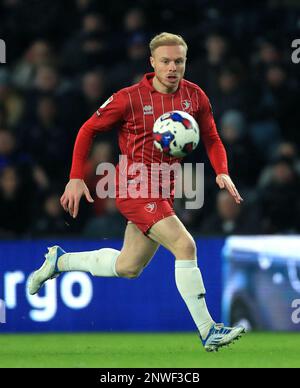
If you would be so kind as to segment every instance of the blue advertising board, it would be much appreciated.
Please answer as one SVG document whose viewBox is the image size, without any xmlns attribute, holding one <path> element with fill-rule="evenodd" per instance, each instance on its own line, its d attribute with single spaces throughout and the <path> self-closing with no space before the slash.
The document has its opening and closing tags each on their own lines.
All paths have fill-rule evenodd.
<svg viewBox="0 0 300 388">
<path fill-rule="evenodd" d="M 73 252 L 100 249 L 106 247 L 121 249 L 122 240 L 86 241 L 48 241 L 0 241 L 0 299 L 2 303 L 2 319 L 5 323 L 0 324 L 0 332 L 39 332 L 118 331 L 194 331 L 195 327 L 187 309 L 175 285 L 174 266 L 174 257 L 163 248 L 159 249 L 151 263 L 137 279 L 96 278 L 87 273 L 79 272 L 64 273 L 59 278 L 47 282 L 38 295 L 30 296 L 26 291 L 26 286 L 30 273 L 41 265 L 47 246 L 59 244 L 67 251 Z M 198 263 L 202 273 L 207 291 L 207 303 L 214 320 L 221 321 L 222 271 L 221 252 L 225 241 L 221 239 L 200 239 L 196 241 L 198 250 Z"/>
</svg>

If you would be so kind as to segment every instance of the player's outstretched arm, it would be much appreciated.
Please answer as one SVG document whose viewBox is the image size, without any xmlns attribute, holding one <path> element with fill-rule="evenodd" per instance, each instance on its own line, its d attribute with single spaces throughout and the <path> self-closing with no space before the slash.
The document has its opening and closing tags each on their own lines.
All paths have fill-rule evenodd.
<svg viewBox="0 0 300 388">
<path fill-rule="evenodd" d="M 227 189 L 228 191 L 232 196 L 237 204 L 240 204 L 243 200 L 235 186 L 231 179 L 229 175 L 224 174 L 220 174 L 216 176 L 216 181 L 220 189 Z"/>
<path fill-rule="evenodd" d="M 76 218 L 78 214 L 80 200 L 82 196 L 85 196 L 88 202 L 93 203 L 94 201 L 91 196 L 88 188 L 85 183 L 82 179 L 70 179 L 60 200 L 61 204 L 65 211 L 69 213 L 73 218 Z"/>
</svg>

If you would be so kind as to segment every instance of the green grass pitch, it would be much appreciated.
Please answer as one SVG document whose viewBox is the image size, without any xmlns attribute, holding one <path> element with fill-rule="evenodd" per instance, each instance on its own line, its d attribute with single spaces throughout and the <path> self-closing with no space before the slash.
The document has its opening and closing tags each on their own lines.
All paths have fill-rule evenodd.
<svg viewBox="0 0 300 388">
<path fill-rule="evenodd" d="M 20 335 L 4 334 L 0 335 L 0 367 L 80 367 L 110 368 L 153 367 L 168 368 L 237 367 L 300 367 L 300 334 L 266 333 L 248 333 L 230 347 L 221 349 L 218 353 L 206 353 L 198 339 L 197 335 L 192 333 L 160 334 L 146 334 L 104 333 L 84 334 L 46 334 Z"/>
</svg>

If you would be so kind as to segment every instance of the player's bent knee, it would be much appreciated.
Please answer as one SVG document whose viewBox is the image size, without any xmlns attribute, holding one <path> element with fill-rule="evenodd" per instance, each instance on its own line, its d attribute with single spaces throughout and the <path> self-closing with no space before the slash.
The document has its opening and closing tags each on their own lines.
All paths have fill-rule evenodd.
<svg viewBox="0 0 300 388">
<path fill-rule="evenodd" d="M 128 271 L 123 273 L 123 277 L 127 278 L 128 279 L 135 279 L 139 277 L 142 272 L 142 270 L 140 270 L 134 271 L 130 270 Z"/>
<path fill-rule="evenodd" d="M 118 270 L 118 275 L 121 277 L 129 279 L 134 279 L 139 277 L 143 270 L 143 266 L 142 268 L 138 267 L 134 267 L 136 268 L 122 268 Z"/>
<path fill-rule="evenodd" d="M 185 236 L 185 237 L 177 240 L 174 246 L 174 255 L 175 255 L 177 259 L 193 259 L 195 258 L 197 254 L 197 250 L 195 242 L 193 239 Z"/>
<path fill-rule="evenodd" d="M 138 271 L 134 272 L 135 271 L 129 272 L 127 273 L 126 276 L 127 279 L 135 279 L 139 277 L 142 272 L 142 270 Z"/>
</svg>

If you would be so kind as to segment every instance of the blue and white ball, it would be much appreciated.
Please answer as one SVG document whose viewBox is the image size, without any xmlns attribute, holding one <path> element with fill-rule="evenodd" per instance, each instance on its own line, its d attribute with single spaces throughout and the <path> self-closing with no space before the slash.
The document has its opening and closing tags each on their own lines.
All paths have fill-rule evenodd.
<svg viewBox="0 0 300 388">
<path fill-rule="evenodd" d="M 200 138 L 199 127 L 195 119 L 188 113 L 181 111 L 172 111 L 164 114 L 155 121 L 153 129 L 154 144 L 157 149 L 169 156 L 181 158 L 186 156 L 190 153 L 197 147 Z"/>
</svg>

